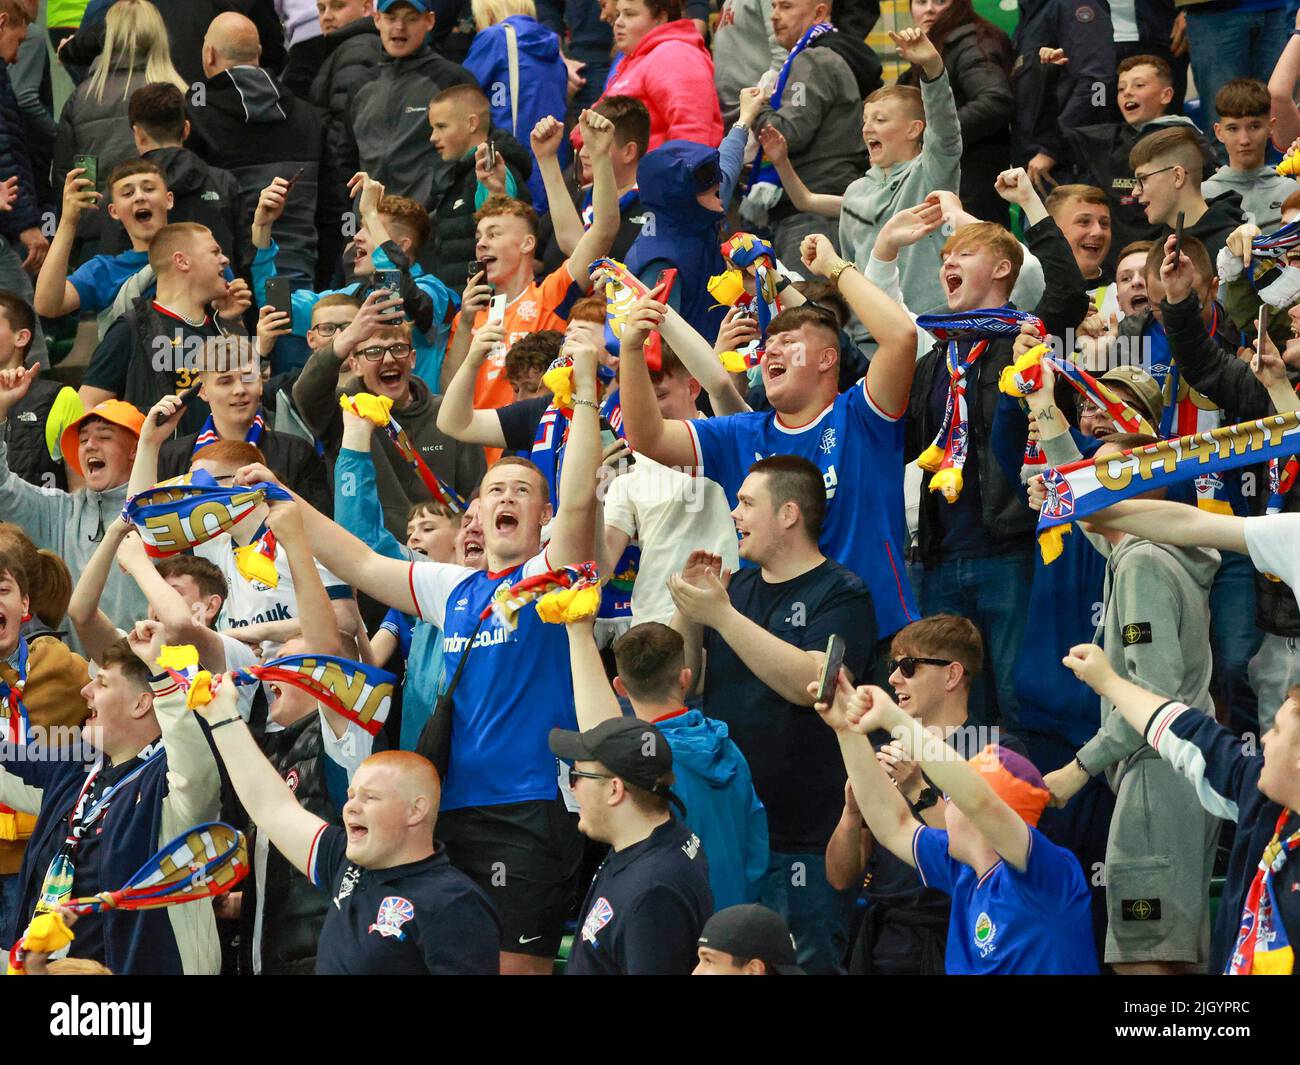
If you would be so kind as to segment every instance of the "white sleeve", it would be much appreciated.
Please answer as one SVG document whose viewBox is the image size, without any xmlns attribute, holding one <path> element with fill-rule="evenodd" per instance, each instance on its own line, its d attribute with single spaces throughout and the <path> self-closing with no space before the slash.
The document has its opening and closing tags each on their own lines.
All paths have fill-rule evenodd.
<svg viewBox="0 0 1300 1065">
<path fill-rule="evenodd" d="M 1294 594 L 1300 586 L 1300 513 L 1285 513 L 1245 518 L 1244 534 L 1251 561 L 1260 572 L 1277 577 L 1289 586 Z"/>
<path fill-rule="evenodd" d="M 1043 296 L 1045 289 L 1045 276 L 1041 263 L 1024 244 L 1020 244 L 1024 258 L 1017 280 L 1010 295 L 1010 300 L 1016 307 L 1031 310 L 1037 307 Z"/>
<path fill-rule="evenodd" d="M 905 311 L 915 324 L 917 317 L 905 303 L 902 296 L 900 273 L 897 259 L 887 262 L 877 259 L 873 253 L 869 258 L 864 277 L 875 285 L 888 297 Z M 929 352 L 936 342 L 933 336 L 918 326 L 916 330 L 917 338 L 917 361 Z"/>
<path fill-rule="evenodd" d="M 553 569 L 547 558 L 547 551 L 544 546 L 542 551 L 529 560 L 521 567 L 519 575 L 521 579 L 532 577 L 549 571 Z"/>
<path fill-rule="evenodd" d="M 336 736 L 322 709 L 318 709 L 321 722 L 321 733 L 325 754 L 334 762 L 345 770 L 349 783 L 360 764 L 373 752 L 373 736 L 354 722 L 349 721 L 347 730 L 342 737 Z"/>
<path fill-rule="evenodd" d="M 439 629 L 443 627 L 447 599 L 457 584 L 477 571 L 466 567 L 426 560 L 412 563 L 410 567 L 410 587 L 420 619 L 430 623 Z"/>
<path fill-rule="evenodd" d="M 630 471 L 616 478 L 609 484 L 604 501 L 604 514 L 605 524 L 614 528 L 635 539 L 637 534 L 636 508 L 631 499 L 629 489 L 630 479 L 635 475 L 634 471 Z"/>
<path fill-rule="evenodd" d="M 250 645 L 224 633 L 217 633 L 221 637 L 225 659 L 225 667 L 228 672 L 243 670 L 261 664 L 259 657 Z M 241 685 L 238 689 L 237 710 L 246 723 L 250 720 L 258 685 Z"/>
<path fill-rule="evenodd" d="M 327 590 L 333 587 L 346 586 L 347 583 L 334 574 L 317 561 L 315 564 L 323 585 Z"/>
</svg>

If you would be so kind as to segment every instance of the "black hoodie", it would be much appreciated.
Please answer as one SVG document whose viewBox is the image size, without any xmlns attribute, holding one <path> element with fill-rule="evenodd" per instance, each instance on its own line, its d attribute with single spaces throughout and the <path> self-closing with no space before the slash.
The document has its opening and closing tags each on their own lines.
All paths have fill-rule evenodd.
<svg viewBox="0 0 1300 1065">
<path fill-rule="evenodd" d="M 229 169 L 238 183 L 240 203 L 238 237 L 250 262 L 252 257 L 250 227 L 260 192 L 277 176 L 291 179 L 301 169 L 303 173 L 287 199 L 285 212 L 273 229 L 280 249 L 277 261 L 280 274 L 296 274 L 307 287 L 315 278 L 317 247 L 315 217 L 323 137 L 320 119 L 314 107 L 292 95 L 268 72 L 254 66 L 236 66 L 205 79 L 190 92 L 188 113 L 192 128 L 190 147 L 209 163 Z"/>
</svg>

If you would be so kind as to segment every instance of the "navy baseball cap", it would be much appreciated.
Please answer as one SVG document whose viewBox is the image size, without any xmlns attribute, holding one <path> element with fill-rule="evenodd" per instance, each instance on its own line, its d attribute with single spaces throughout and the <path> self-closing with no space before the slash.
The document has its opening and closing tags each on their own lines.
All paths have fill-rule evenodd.
<svg viewBox="0 0 1300 1065">
<path fill-rule="evenodd" d="M 698 945 L 743 959 L 759 958 L 771 970 L 784 975 L 806 975 L 796 962 L 795 945 L 784 918 L 773 910 L 758 904 L 733 905 L 716 913 L 706 922 L 698 940 Z"/>
<path fill-rule="evenodd" d="M 432 0 L 377 0 L 376 6 L 376 10 L 380 12 L 386 12 L 396 5 L 404 3 L 412 7 L 418 11 L 426 13 L 432 11 Z"/>
</svg>

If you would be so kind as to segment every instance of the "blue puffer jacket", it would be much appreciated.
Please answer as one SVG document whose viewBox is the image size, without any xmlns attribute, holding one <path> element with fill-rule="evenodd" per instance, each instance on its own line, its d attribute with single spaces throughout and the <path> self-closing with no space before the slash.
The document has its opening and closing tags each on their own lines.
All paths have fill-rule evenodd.
<svg viewBox="0 0 1300 1065">
<path fill-rule="evenodd" d="M 641 204 L 648 221 L 629 251 L 626 264 L 630 271 L 647 284 L 654 285 L 658 269 L 671 265 L 679 270 L 673 302 L 680 298 L 680 313 L 705 339 L 714 340 L 727 308 L 715 305 L 706 287 L 710 277 L 725 270 L 725 262 L 719 249 L 721 228 L 726 214 L 703 207 L 698 201 L 695 174 L 711 163 L 720 181 L 723 175 L 718 150 L 688 140 L 669 140 L 643 157 L 637 175 Z"/>
<path fill-rule="evenodd" d="M 756 902 L 768 862 L 769 852 L 766 810 L 753 788 L 749 766 L 735 743 L 730 739 L 727 726 L 693 709 L 656 722 L 672 750 L 676 782 L 672 788 L 686 806 L 685 823 L 699 836 L 708 859 L 710 883 L 717 911 L 738 904 Z"/>
<path fill-rule="evenodd" d="M 40 212 L 35 193 L 36 188 L 21 111 L 10 78 L 8 64 L 0 59 L 0 182 L 16 175 L 18 179 L 18 194 L 11 211 L 0 213 L 0 234 L 16 240 L 20 232 L 40 225 Z"/>
<path fill-rule="evenodd" d="M 549 115 L 563 122 L 567 111 L 567 69 L 561 55 L 559 36 L 529 16 L 514 15 L 475 34 L 464 66 L 477 80 L 490 101 L 492 125 L 511 132 L 533 159 L 528 135 L 539 120 Z M 512 107 L 507 27 L 514 29 L 517 43 L 517 73 L 519 92 L 517 103 Z M 538 213 L 546 211 L 547 201 L 543 182 L 534 157 L 528 186 Z M 568 161 L 569 145 L 562 143 L 559 161 L 563 167 Z"/>
</svg>

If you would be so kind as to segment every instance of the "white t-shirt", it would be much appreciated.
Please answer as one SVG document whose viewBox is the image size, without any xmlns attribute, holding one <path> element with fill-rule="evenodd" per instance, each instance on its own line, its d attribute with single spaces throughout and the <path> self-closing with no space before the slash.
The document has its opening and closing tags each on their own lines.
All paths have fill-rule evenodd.
<svg viewBox="0 0 1300 1065">
<path fill-rule="evenodd" d="M 1300 513 L 1283 513 L 1245 518 L 1244 533 L 1249 555 L 1256 568 L 1262 573 L 1277 577 L 1290 587 L 1300 604 Z"/>
<path fill-rule="evenodd" d="M 227 634 L 217 632 L 222 642 L 226 665 L 226 671 L 234 671 L 246 669 L 260 664 L 260 660 L 251 646 Z M 238 685 L 237 690 L 238 700 L 237 709 L 246 724 L 250 720 L 254 699 L 259 685 Z"/>
<path fill-rule="evenodd" d="M 194 547 L 194 553 L 212 562 L 221 570 L 230 587 L 219 620 L 219 628 L 231 629 L 253 624 L 294 619 L 298 617 L 297 599 L 286 553 L 279 544 L 276 548 L 275 564 L 278 576 L 277 588 L 265 589 L 255 586 L 239 573 L 234 552 L 237 545 L 228 533 Z M 317 569 L 327 591 L 348 586 L 317 562 Z M 275 657 L 279 644 L 263 644 L 263 655 L 267 658 Z"/>
<path fill-rule="evenodd" d="M 641 559 L 632 595 L 632 624 L 653 621 L 668 623 L 675 610 L 668 588 L 669 575 L 680 572 L 693 549 L 709 550 L 722 556 L 724 566 L 735 573 L 739 565 L 736 531 L 724 489 L 715 481 L 694 477 L 637 453 L 633 468 L 610 483 L 604 501 L 605 522 L 630 536 L 641 547 Z"/>
</svg>

